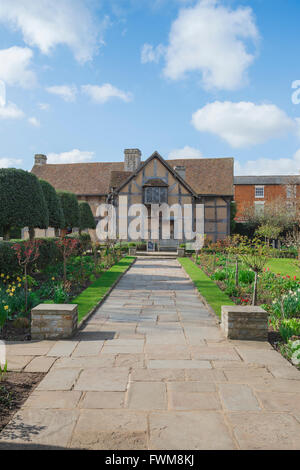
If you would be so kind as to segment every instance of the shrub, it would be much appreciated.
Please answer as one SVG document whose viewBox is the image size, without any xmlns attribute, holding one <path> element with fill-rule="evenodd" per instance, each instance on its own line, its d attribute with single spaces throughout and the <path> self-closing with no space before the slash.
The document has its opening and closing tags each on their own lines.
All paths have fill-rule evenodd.
<svg viewBox="0 0 300 470">
<path fill-rule="evenodd" d="M 58 193 L 62 207 L 65 221 L 65 228 L 68 227 L 70 228 L 79 227 L 79 208 L 78 201 L 76 195 L 70 192 L 64 191 L 58 191 Z"/>
<path fill-rule="evenodd" d="M 20 169 L 9 168 L 7 169 L 0 169 L 0 225 L 3 230 L 4 238 L 8 239 L 11 227 L 18 227 L 47 228 L 49 224 L 49 218 L 47 206 L 39 180 L 34 174 Z"/>
<path fill-rule="evenodd" d="M 95 229 L 96 227 L 95 220 L 91 209 L 89 204 L 86 202 L 79 202 L 79 230 L 91 229 Z"/>
<path fill-rule="evenodd" d="M 54 188 L 51 184 L 44 180 L 40 180 L 40 182 L 44 197 L 48 208 L 49 218 L 49 226 L 55 228 L 64 228 L 65 226 L 64 215 L 60 199 L 57 194 Z"/>
<path fill-rule="evenodd" d="M 286 342 L 293 336 L 300 336 L 300 320 L 293 318 L 289 319 L 285 319 L 280 322 L 279 328 L 279 332 L 283 338 L 284 342 Z"/>
</svg>

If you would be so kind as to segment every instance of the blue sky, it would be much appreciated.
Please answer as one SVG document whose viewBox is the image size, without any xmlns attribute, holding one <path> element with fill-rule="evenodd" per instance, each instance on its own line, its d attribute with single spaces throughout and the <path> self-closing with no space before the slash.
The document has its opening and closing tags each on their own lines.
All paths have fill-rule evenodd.
<svg viewBox="0 0 300 470">
<path fill-rule="evenodd" d="M 236 174 L 294 174 L 300 171 L 300 104 L 299 36 L 300 2 L 296 0 L 201 0 L 59 0 L 0 0 L 0 167 L 14 166 L 31 169 L 34 153 L 47 153 L 50 162 L 113 161 L 123 160 L 123 148 L 140 148 L 145 159 L 156 149 L 165 157 L 236 157 Z"/>
</svg>

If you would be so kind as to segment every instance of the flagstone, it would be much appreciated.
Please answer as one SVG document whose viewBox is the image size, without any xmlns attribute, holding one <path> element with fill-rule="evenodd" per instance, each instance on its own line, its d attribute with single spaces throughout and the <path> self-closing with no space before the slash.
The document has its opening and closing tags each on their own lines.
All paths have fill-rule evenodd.
<svg viewBox="0 0 300 470">
<path fill-rule="evenodd" d="M 57 390 L 71 390 L 71 389 L 79 375 L 81 369 L 69 368 L 65 368 L 63 369 L 52 369 L 44 378 L 37 387 L 37 390 L 44 390 L 48 391 Z"/>
<path fill-rule="evenodd" d="M 100 391 L 96 392 L 86 392 L 84 397 L 81 401 L 79 405 L 80 408 L 89 409 L 118 409 L 124 407 L 125 399 L 125 392 L 115 392 Z"/>
<path fill-rule="evenodd" d="M 74 388 L 75 390 L 88 391 L 125 391 L 127 387 L 129 372 L 129 368 L 122 367 L 114 368 L 102 368 L 92 369 L 92 368 L 83 370 Z"/>
<path fill-rule="evenodd" d="M 167 409 L 167 402 L 166 387 L 165 383 L 157 382 L 131 382 L 129 387 L 127 407 L 131 409 L 142 410 L 152 410 Z"/>
<path fill-rule="evenodd" d="M 300 450 L 300 423 L 291 415 L 281 413 L 265 412 L 243 412 L 241 413 L 229 413 L 228 416 L 229 423 L 233 426 L 233 431 L 241 449 L 246 450 Z"/>
<path fill-rule="evenodd" d="M 1 433 L 1 443 L 11 444 L 9 448 L 14 449 L 13 445 L 22 444 L 26 445 L 31 444 L 31 449 L 40 445 L 61 448 L 67 447 L 71 438 L 73 430 L 79 414 L 79 410 L 62 410 L 27 408 L 23 408 L 14 416 L 12 420 L 4 429 Z"/>
<path fill-rule="evenodd" d="M 7 358 L 7 365 L 8 371 L 13 371 L 17 372 L 21 371 L 33 360 L 35 356 L 24 356 L 26 355 L 20 356 L 22 355 L 10 356 L 10 354 Z"/>
<path fill-rule="evenodd" d="M 57 341 L 54 345 L 49 351 L 47 355 L 50 356 L 60 357 L 65 356 L 69 356 L 72 354 L 78 343 L 78 341 Z"/>
<path fill-rule="evenodd" d="M 53 409 L 71 409 L 76 408 L 81 397 L 82 393 L 78 391 L 43 391 L 35 390 L 30 396 L 27 400 L 24 405 L 25 408 Z"/>
<path fill-rule="evenodd" d="M 236 448 L 221 414 L 213 411 L 194 411 L 186 412 L 169 412 L 151 413 L 149 418 L 150 426 L 150 449 L 161 450 L 169 450 L 167 449 L 178 450 L 183 449 L 187 450 L 191 449 L 196 450 L 228 450 Z"/>
<path fill-rule="evenodd" d="M 218 384 L 219 389 L 222 402 L 226 410 L 235 411 L 253 411 L 260 410 L 260 406 L 251 389 L 249 386 L 242 384 L 235 384 L 225 383 L 223 384 Z"/>
<path fill-rule="evenodd" d="M 54 357 L 40 356 L 35 356 L 32 361 L 29 362 L 25 369 L 25 372 L 39 372 L 44 373 L 48 372 L 51 367 L 56 360 L 56 358 Z"/>
<path fill-rule="evenodd" d="M 147 449 L 147 422 L 146 415 L 132 410 L 94 410 L 82 410 L 74 431 L 72 438 L 71 447 L 88 449 L 93 450 L 140 450 Z"/>
</svg>

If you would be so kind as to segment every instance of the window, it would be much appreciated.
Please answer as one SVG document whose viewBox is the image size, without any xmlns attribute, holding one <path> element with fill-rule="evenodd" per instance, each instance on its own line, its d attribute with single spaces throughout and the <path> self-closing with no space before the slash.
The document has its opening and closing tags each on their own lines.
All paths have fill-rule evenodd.
<svg viewBox="0 0 300 470">
<path fill-rule="evenodd" d="M 144 190 L 144 200 L 145 204 L 152 204 L 167 203 L 167 187 L 146 187 Z"/>
<path fill-rule="evenodd" d="M 264 213 L 264 202 L 260 201 L 259 202 L 255 202 L 255 215 L 260 215 Z"/>
<path fill-rule="evenodd" d="M 255 186 L 255 198 L 264 198 L 264 186 Z"/>
</svg>

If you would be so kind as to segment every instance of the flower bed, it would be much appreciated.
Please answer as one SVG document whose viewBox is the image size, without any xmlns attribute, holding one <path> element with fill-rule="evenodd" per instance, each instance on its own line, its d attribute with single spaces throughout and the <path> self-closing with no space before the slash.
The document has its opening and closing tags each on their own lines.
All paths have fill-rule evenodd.
<svg viewBox="0 0 300 470">
<path fill-rule="evenodd" d="M 31 264 L 29 263 L 24 273 L 23 266 L 20 262 L 17 272 L 7 273 L 7 271 L 0 272 L 0 339 L 13 339 L 22 340 L 30 339 L 30 312 L 32 308 L 41 303 L 70 303 L 89 286 L 94 284 L 108 269 L 119 261 L 123 255 L 120 249 L 108 247 L 94 247 L 72 240 L 68 242 L 59 241 L 58 252 L 53 263 L 42 266 L 38 255 Z M 27 259 L 29 254 L 32 258 L 35 249 L 33 244 L 12 244 L 9 250 L 20 253 L 18 260 Z M 43 249 L 43 241 L 39 241 L 38 248 L 39 254 Z M 59 257 L 60 248 L 62 253 Z"/>
<path fill-rule="evenodd" d="M 270 338 L 273 345 L 289 360 L 296 366 L 299 367 L 298 355 L 300 355 L 300 285 L 299 266 L 295 260 L 281 259 L 280 261 L 285 268 L 284 270 L 285 276 L 271 270 L 278 267 L 278 260 L 270 259 L 263 270 L 258 276 L 257 304 L 269 312 L 269 322 Z M 191 259 L 236 305 L 251 305 L 254 279 L 254 272 L 245 265 L 240 258 L 238 265 L 238 271 L 236 267 L 237 257 L 229 253 L 218 253 L 210 254 L 203 252 L 196 258 L 193 254 Z M 200 290 L 204 295 L 205 286 L 201 286 Z"/>
</svg>

